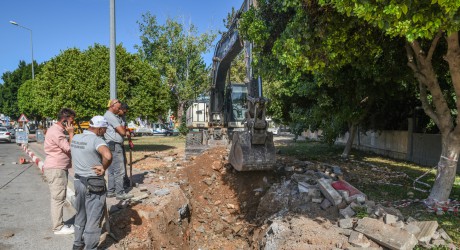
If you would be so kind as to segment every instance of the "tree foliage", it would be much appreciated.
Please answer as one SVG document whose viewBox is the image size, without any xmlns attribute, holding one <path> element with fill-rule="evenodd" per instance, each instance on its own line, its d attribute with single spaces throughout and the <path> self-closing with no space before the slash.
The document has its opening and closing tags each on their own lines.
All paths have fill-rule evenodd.
<svg viewBox="0 0 460 250">
<path fill-rule="evenodd" d="M 431 201 L 446 201 L 449 197 L 454 180 L 460 148 L 460 132 L 458 111 L 460 107 L 458 100 L 460 96 L 460 47 L 459 43 L 460 17 L 460 1 L 450 0 L 415 1 L 408 0 L 396 1 L 386 1 L 374 0 L 370 1 L 348 0 L 319 0 L 322 6 L 331 7 L 338 11 L 363 23 L 371 25 L 394 37 L 403 37 L 406 41 L 407 63 L 418 83 L 420 100 L 424 111 L 430 117 L 440 130 L 442 137 L 442 153 L 438 165 L 438 171 L 435 183 L 429 197 Z M 446 76 L 451 77 L 445 82 Z M 447 61 L 447 67 L 443 66 Z M 454 102 L 450 101 L 452 97 Z"/>
<path fill-rule="evenodd" d="M 276 119 L 284 123 L 302 123 L 304 128 L 321 128 L 327 140 L 333 142 L 338 135 L 344 132 L 353 124 L 379 129 L 389 117 L 397 117 L 405 119 L 413 106 L 405 105 L 406 109 L 395 108 L 394 100 L 413 95 L 413 88 L 409 87 L 408 69 L 404 67 L 403 51 L 396 45 L 405 43 L 400 39 L 392 39 L 369 25 L 363 24 L 354 19 L 345 16 L 330 8 L 318 6 L 315 1 L 288 1 L 272 0 L 259 3 L 258 8 L 245 13 L 240 27 L 244 34 L 255 43 L 255 64 L 263 74 L 267 84 L 266 91 L 273 101 L 270 110 Z M 380 109 L 384 106 L 392 109 Z"/>
<path fill-rule="evenodd" d="M 18 91 L 21 86 L 28 81 L 32 81 L 31 65 L 24 62 L 26 61 L 20 61 L 17 69 L 12 72 L 8 71 L 2 74 L 3 85 L 0 85 L 0 113 L 3 113 L 9 116 L 13 119 L 17 119 L 23 111 L 19 108 L 18 103 Z M 36 75 L 40 73 L 42 65 L 34 64 L 34 69 Z M 30 118 L 36 117 L 38 113 L 28 113 Z M 34 83 L 30 83 L 31 86 Z"/>
<path fill-rule="evenodd" d="M 109 48 L 96 44 L 84 51 L 74 48 L 66 50 L 50 60 L 45 64 L 41 73 L 31 85 L 28 81 L 21 87 L 18 93 L 20 108 L 25 111 L 35 111 L 44 116 L 55 118 L 59 110 L 64 107 L 72 108 L 76 111 L 78 120 L 86 120 L 97 114 L 101 115 L 105 112 L 110 93 L 109 66 Z M 127 53 L 123 47 L 117 46 L 116 50 L 117 62 L 117 87 L 118 99 L 127 103 L 130 107 L 130 112 L 128 113 L 131 117 L 146 116 L 154 117 L 165 112 L 167 108 L 167 92 L 161 84 L 158 72 L 147 63 L 141 60 L 138 56 Z M 30 106 L 31 100 L 35 105 Z"/>
<path fill-rule="evenodd" d="M 142 20 L 138 22 L 141 34 L 141 44 L 137 48 L 141 57 L 149 62 L 151 66 L 158 70 L 163 84 L 169 88 L 170 92 L 170 100 L 171 108 L 176 111 L 179 121 L 185 108 L 185 103 L 190 100 L 195 99 L 197 95 L 203 93 L 209 85 L 209 70 L 206 66 L 202 58 L 201 54 L 208 51 L 211 43 L 215 36 L 211 33 L 204 33 L 198 36 L 196 27 L 192 24 L 187 27 L 175 20 L 167 18 L 165 25 L 158 24 L 156 17 L 148 12 L 142 16 Z"/>
</svg>

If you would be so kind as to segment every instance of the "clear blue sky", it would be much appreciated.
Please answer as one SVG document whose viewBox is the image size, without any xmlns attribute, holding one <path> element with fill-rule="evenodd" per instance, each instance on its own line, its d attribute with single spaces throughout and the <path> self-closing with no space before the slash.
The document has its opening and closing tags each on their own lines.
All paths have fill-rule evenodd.
<svg viewBox="0 0 460 250">
<path fill-rule="evenodd" d="M 30 31 L 13 25 L 8 22 L 13 21 L 32 30 L 34 60 L 39 63 L 47 61 L 66 49 L 75 47 L 84 50 L 97 43 L 110 47 L 110 0 L 0 0 L 0 76 L 7 71 L 12 71 L 16 69 L 20 60 L 31 63 Z M 122 44 L 130 53 L 135 53 L 134 44 L 140 44 L 140 35 L 137 21 L 141 21 L 141 15 L 149 11 L 156 16 L 160 24 L 164 24 L 166 18 L 179 18 L 185 22 L 192 22 L 201 33 L 211 30 L 225 30 L 222 21 L 234 6 L 238 10 L 244 0 L 115 0 L 116 6 L 116 44 Z M 210 52 L 204 56 L 205 63 L 210 64 L 213 52 L 213 47 Z"/>
</svg>

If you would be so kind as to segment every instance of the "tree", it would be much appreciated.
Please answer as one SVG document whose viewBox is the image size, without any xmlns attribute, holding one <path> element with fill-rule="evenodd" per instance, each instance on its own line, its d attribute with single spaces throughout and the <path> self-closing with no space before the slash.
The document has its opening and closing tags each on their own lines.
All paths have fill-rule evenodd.
<svg viewBox="0 0 460 250">
<path fill-rule="evenodd" d="M 209 50 L 210 45 L 215 36 L 211 33 L 205 33 L 198 35 L 195 27 L 192 23 L 187 27 L 175 20 L 167 18 L 165 25 L 158 25 L 156 17 L 148 13 L 142 15 L 142 20 L 139 24 L 141 34 L 141 46 L 136 46 L 142 58 L 148 61 L 153 67 L 159 71 L 163 84 L 169 88 L 170 92 L 170 105 L 177 113 L 176 117 L 180 121 L 185 109 L 187 101 L 195 99 L 198 94 L 204 93 L 210 84 L 209 75 L 209 68 L 207 68 L 202 58 L 201 54 Z"/>
<path fill-rule="evenodd" d="M 437 172 L 435 182 L 428 198 L 429 202 L 443 202 L 448 200 L 454 182 L 460 148 L 460 118 L 457 114 L 460 107 L 460 48 L 459 40 L 460 20 L 460 1 L 444 1 L 440 0 L 422 1 L 403 0 L 399 1 L 382 1 L 374 0 L 370 1 L 348 0 L 320 0 L 321 5 L 331 7 L 338 11 L 352 17 L 356 17 L 360 22 L 372 25 L 380 29 L 390 36 L 405 38 L 407 42 L 405 46 L 407 55 L 407 64 L 412 71 L 418 83 L 420 100 L 424 111 L 432 119 L 439 129 L 442 137 L 442 152 L 437 167 Z M 442 84 L 441 77 L 450 76 L 448 84 Z M 454 99 L 455 103 L 449 107 L 450 98 Z M 447 63 L 449 70 L 441 70 L 446 68 L 441 65 Z M 443 60 L 438 60 L 440 52 Z"/>
<path fill-rule="evenodd" d="M 20 89 L 19 100 L 20 108 L 26 110 L 37 109 L 37 112 L 46 117 L 55 117 L 59 110 L 64 107 L 72 108 L 76 111 L 78 120 L 87 120 L 95 115 L 104 113 L 109 99 L 109 48 L 96 44 L 84 51 L 74 48 L 63 51 L 57 56 L 48 61 L 44 66 L 41 74 L 37 76 L 32 86 L 28 82 Z M 123 47 L 117 46 L 116 50 L 117 56 L 117 87 L 118 99 L 128 103 L 131 117 L 146 116 L 155 116 L 166 111 L 167 91 L 161 84 L 158 72 L 147 63 L 141 60 L 138 56 L 129 54 Z M 29 102 L 34 102 L 34 107 L 27 106 Z"/>
<path fill-rule="evenodd" d="M 357 126 L 368 126 L 373 119 L 375 124 L 382 124 L 383 120 L 375 121 L 376 118 L 383 117 L 375 114 L 386 112 L 386 118 L 396 113 L 394 108 L 389 112 L 375 107 L 387 105 L 400 95 L 411 91 L 411 88 L 402 88 L 402 83 L 406 83 L 408 72 L 403 66 L 402 53 L 391 45 L 401 44 L 401 39 L 392 39 L 384 35 L 377 29 L 347 17 L 329 8 L 320 8 L 315 1 L 290 1 L 272 0 L 259 3 L 258 8 L 245 13 L 240 27 L 244 35 L 255 42 L 255 60 L 268 85 L 267 92 L 275 104 L 270 106 L 270 110 L 280 121 L 299 123 L 305 128 L 322 128 L 327 142 L 334 142 L 338 135 L 348 130 L 352 134 L 343 153 L 344 158 L 348 156 Z"/>
<path fill-rule="evenodd" d="M 26 64 L 25 61 L 20 61 L 17 69 L 12 72 L 8 71 L 2 74 L 3 85 L 1 85 L 0 100 L 0 112 L 5 114 L 9 116 L 13 119 L 18 119 L 22 111 L 18 108 L 18 91 L 21 86 L 24 83 L 28 81 L 32 81 L 31 68 L 30 64 Z M 36 75 L 40 73 L 42 65 L 35 65 L 36 72 L 35 73 Z M 25 113 L 31 118 L 36 117 L 37 113 Z"/>
</svg>

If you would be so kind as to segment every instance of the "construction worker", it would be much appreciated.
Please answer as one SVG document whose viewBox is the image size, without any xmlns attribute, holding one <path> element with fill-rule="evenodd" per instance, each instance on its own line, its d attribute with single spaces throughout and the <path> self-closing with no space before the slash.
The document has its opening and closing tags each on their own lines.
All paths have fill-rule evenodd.
<svg viewBox="0 0 460 250">
<path fill-rule="evenodd" d="M 99 242 L 102 229 L 102 218 L 104 214 L 106 197 L 106 185 L 104 175 L 112 160 L 112 155 L 103 137 L 109 125 L 103 116 L 96 116 L 91 119 L 89 128 L 82 133 L 75 135 L 72 141 L 71 146 L 72 163 L 75 171 L 74 179 L 75 195 L 75 206 L 77 213 L 75 217 L 75 238 L 73 246 L 73 250 L 88 249 L 97 249 Z"/>
<path fill-rule="evenodd" d="M 72 141 L 74 133 L 73 122 L 76 114 L 72 109 L 64 108 L 58 112 L 58 121 L 47 130 L 44 142 L 44 149 L 46 156 L 43 168 L 44 174 L 49 185 L 51 200 L 51 208 L 52 228 L 55 234 L 70 234 L 74 233 L 74 227 L 71 225 L 65 225 L 63 221 L 63 207 L 65 203 L 68 179 L 68 169 L 71 168 L 71 152 L 70 141 Z M 66 138 L 65 131 L 68 131 L 69 139 Z"/>
<path fill-rule="evenodd" d="M 124 137 L 129 135 L 129 131 L 122 125 L 123 120 L 118 116 L 122 103 L 117 99 L 112 99 L 108 105 L 108 109 L 104 115 L 104 116 L 108 123 L 107 131 L 104 136 L 109 148 L 112 153 L 112 162 L 108 169 L 108 190 L 107 197 L 115 197 L 119 200 L 125 200 L 133 197 L 133 195 L 125 192 L 123 181 L 125 174 L 123 146 Z"/>
</svg>

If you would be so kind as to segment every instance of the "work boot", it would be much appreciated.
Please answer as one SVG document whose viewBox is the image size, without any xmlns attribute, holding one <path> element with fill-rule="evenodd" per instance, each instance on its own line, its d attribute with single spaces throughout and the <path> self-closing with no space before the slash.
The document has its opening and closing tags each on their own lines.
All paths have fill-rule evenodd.
<svg viewBox="0 0 460 250">
<path fill-rule="evenodd" d="M 117 194 L 116 197 L 117 200 L 124 200 L 129 199 L 135 196 L 131 195 L 133 194 L 123 193 L 119 193 L 121 194 Z"/>
<path fill-rule="evenodd" d="M 117 195 L 113 192 L 107 192 L 106 197 L 108 198 L 112 198 L 116 196 Z"/>
</svg>

